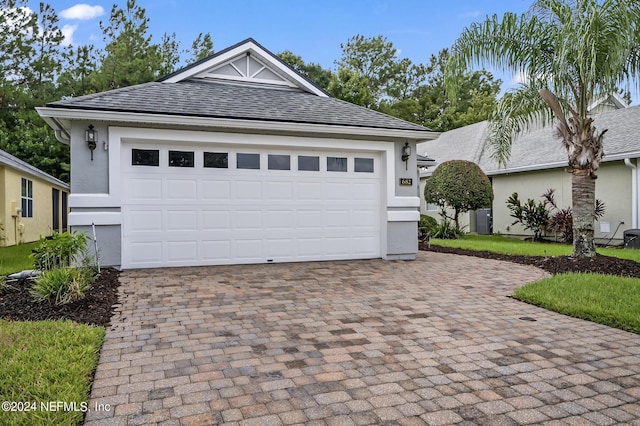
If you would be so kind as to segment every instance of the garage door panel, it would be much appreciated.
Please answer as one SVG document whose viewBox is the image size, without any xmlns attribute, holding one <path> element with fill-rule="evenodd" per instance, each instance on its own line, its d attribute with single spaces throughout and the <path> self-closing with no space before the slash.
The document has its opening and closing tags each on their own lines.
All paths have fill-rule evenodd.
<svg viewBox="0 0 640 426">
<path fill-rule="evenodd" d="M 231 261 L 231 240 L 203 240 L 202 243 L 202 261 Z"/>
<path fill-rule="evenodd" d="M 166 212 L 166 231 L 197 231 L 198 228 L 197 213 L 195 210 L 170 210 Z"/>
<path fill-rule="evenodd" d="M 293 182 L 270 181 L 265 183 L 265 200 L 293 200 Z"/>
<path fill-rule="evenodd" d="M 235 198 L 241 200 L 249 200 L 258 202 L 262 200 L 262 181 L 237 181 L 235 187 Z"/>
<path fill-rule="evenodd" d="M 200 182 L 201 186 L 201 192 L 203 200 L 228 200 L 230 196 L 231 192 L 231 181 L 226 181 L 204 180 Z"/>
<path fill-rule="evenodd" d="M 210 230 L 229 229 L 231 222 L 231 212 L 227 211 L 204 210 L 200 212 L 202 218 L 201 223 L 201 229 L 207 231 L 205 230 Z"/>
<path fill-rule="evenodd" d="M 167 179 L 166 182 L 167 193 L 166 198 L 173 200 L 197 200 L 197 180 L 175 179 Z"/>
<path fill-rule="evenodd" d="M 162 201 L 162 178 L 147 179 L 135 178 L 130 178 L 127 185 L 125 188 L 125 197 L 132 200 L 145 200 Z"/>
<path fill-rule="evenodd" d="M 171 241 L 166 243 L 167 251 L 167 262 L 172 263 L 178 263 L 182 264 L 187 261 L 192 261 L 193 259 L 197 259 L 197 241 Z"/>
<path fill-rule="evenodd" d="M 123 182 L 123 267 L 153 267 L 167 265 L 175 266 L 320 260 L 379 257 L 381 248 L 382 182 L 378 156 L 374 164 L 376 173 L 358 173 L 353 170 L 354 154 L 348 157 L 348 172 L 326 172 L 326 156 L 346 157 L 347 154 L 300 153 L 319 157 L 320 171 L 297 171 L 297 153 L 292 152 L 291 170 L 269 170 L 264 160 L 260 170 L 235 169 L 235 155 L 230 151 L 229 169 L 204 168 L 197 160 L 194 168 L 167 167 L 167 151 L 176 147 L 160 146 L 161 161 L 158 167 L 130 166 L 130 161 L 123 157 L 125 170 Z M 186 143 L 181 150 L 194 150 L 196 159 L 203 157 L 201 151 L 216 152 L 217 148 L 190 147 Z M 262 149 L 261 157 L 266 159 L 270 151 Z M 367 158 L 373 155 L 364 154 L 358 157 Z"/>
<path fill-rule="evenodd" d="M 239 231 L 245 230 L 249 230 L 254 231 L 262 228 L 262 211 L 251 210 L 247 211 L 236 211 L 234 216 L 235 220 L 235 229 Z"/>
<path fill-rule="evenodd" d="M 126 213 L 131 226 L 130 225 L 131 232 L 162 232 L 162 213 L 161 211 L 145 209 L 129 209 Z"/>
</svg>

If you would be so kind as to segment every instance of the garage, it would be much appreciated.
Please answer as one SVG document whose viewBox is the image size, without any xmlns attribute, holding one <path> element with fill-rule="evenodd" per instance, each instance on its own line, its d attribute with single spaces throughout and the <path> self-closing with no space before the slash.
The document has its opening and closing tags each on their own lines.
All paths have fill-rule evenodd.
<svg viewBox="0 0 640 426">
<path fill-rule="evenodd" d="M 101 265 L 126 269 L 139 268 L 364 259 L 414 259 L 417 251 L 417 223 L 419 219 L 419 198 L 416 144 L 439 136 L 426 128 L 334 98 L 252 39 L 248 39 L 152 82 L 54 102 L 37 109 L 61 142 L 71 145 L 71 186 L 69 224 L 72 230 L 94 235 Z"/>
<path fill-rule="evenodd" d="M 136 144 L 123 146 L 123 266 L 127 268 L 303 261 L 381 257 L 381 175 L 379 154 L 371 153 L 266 150 L 246 147 L 240 150 L 222 146 L 198 147 Z"/>
</svg>

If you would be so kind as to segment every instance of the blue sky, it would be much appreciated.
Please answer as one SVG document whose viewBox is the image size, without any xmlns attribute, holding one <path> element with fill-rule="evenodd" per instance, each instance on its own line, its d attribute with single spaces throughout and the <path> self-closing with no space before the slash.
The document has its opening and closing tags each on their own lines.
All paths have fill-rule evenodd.
<svg viewBox="0 0 640 426">
<path fill-rule="evenodd" d="M 183 49 L 188 48 L 200 32 L 211 34 L 217 51 L 251 36 L 274 54 L 288 49 L 308 62 L 320 63 L 325 68 L 334 69 L 334 61 L 340 58 L 341 50 L 340 45 L 358 33 L 368 37 L 383 35 L 398 49 L 400 57 L 406 57 L 417 63 L 427 63 L 430 55 L 452 44 L 467 25 L 483 19 L 488 14 L 502 14 L 506 11 L 521 13 L 529 8 L 531 0 L 498 1 L 494 0 L 330 0 L 316 1 L 294 0 L 233 0 L 229 1 L 195 0 L 138 0 L 137 4 L 144 8 L 150 20 L 150 33 L 158 43 L 163 33 L 175 33 Z M 60 25 L 73 43 L 103 45 L 99 21 L 108 19 L 113 2 L 100 0 L 82 4 L 77 1 L 57 0 L 49 2 L 60 16 Z M 118 0 L 116 4 L 125 7 L 127 0 Z M 508 85 L 512 76 L 501 76 Z M 31 1 L 31 8 L 37 10 L 37 1 Z"/>
</svg>

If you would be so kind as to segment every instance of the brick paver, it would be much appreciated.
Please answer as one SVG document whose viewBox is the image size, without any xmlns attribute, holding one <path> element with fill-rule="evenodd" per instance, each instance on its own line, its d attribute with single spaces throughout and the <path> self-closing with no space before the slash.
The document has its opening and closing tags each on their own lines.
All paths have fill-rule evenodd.
<svg viewBox="0 0 640 426">
<path fill-rule="evenodd" d="M 150 424 L 173 425 L 241 425 L 494 424 L 640 424 L 640 336 L 547 311 L 507 298 L 514 288 L 546 275 L 536 268 L 477 258 L 421 252 L 415 262 L 374 260 L 162 269 L 126 271 L 121 275 L 120 302 L 103 346 L 85 424 L 89 426 Z"/>
</svg>

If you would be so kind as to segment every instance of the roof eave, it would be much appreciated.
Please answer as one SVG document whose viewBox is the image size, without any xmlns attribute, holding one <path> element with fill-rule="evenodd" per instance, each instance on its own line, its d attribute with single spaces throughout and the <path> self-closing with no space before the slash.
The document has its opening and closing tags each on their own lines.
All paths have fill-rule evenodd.
<svg viewBox="0 0 640 426">
<path fill-rule="evenodd" d="M 321 124 L 256 120 L 175 115 L 121 112 L 64 108 L 41 107 L 36 109 L 40 116 L 53 128 L 63 130 L 68 134 L 70 129 L 61 127 L 62 120 L 89 120 L 126 123 L 137 123 L 171 125 L 194 126 L 216 129 L 225 129 L 269 131 L 291 133 L 337 134 L 343 135 L 399 138 L 418 141 L 425 141 L 435 139 L 439 136 L 439 132 L 398 129 Z"/>
</svg>

